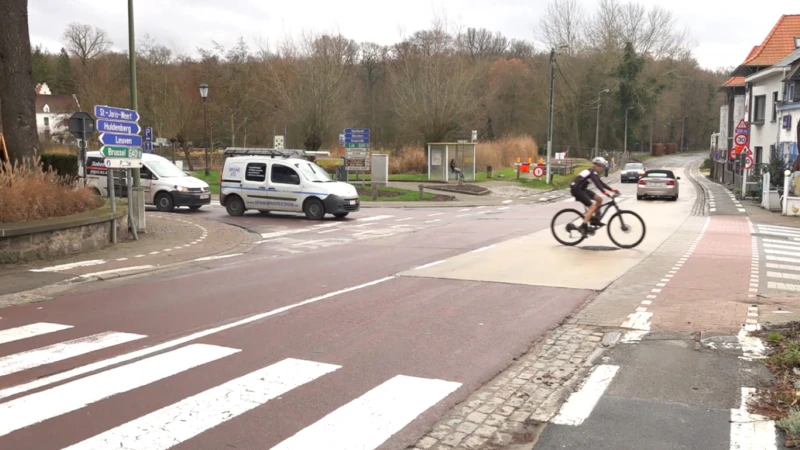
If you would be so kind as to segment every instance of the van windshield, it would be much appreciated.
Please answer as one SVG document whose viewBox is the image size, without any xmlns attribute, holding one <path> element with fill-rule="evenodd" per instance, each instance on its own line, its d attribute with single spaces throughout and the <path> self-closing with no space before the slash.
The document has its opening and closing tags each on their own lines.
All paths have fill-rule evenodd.
<svg viewBox="0 0 800 450">
<path fill-rule="evenodd" d="M 188 177 L 185 173 L 176 166 L 170 162 L 166 161 L 152 161 L 147 163 L 147 165 L 153 173 L 162 178 L 167 178 Z"/>
<path fill-rule="evenodd" d="M 309 181 L 314 182 L 334 182 L 326 171 L 319 166 L 314 163 L 310 162 L 304 162 L 302 163 L 296 163 L 295 165 L 303 174 Z"/>
</svg>

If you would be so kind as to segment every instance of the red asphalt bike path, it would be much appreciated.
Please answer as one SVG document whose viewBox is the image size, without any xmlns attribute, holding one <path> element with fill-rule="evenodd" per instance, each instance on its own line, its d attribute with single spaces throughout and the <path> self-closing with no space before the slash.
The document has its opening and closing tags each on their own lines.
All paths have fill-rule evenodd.
<svg viewBox="0 0 800 450">
<path fill-rule="evenodd" d="M 280 397 L 187 441 L 174 448 L 269 448 L 346 403 L 398 374 L 462 383 L 458 390 L 420 415 L 384 444 L 393 448 L 412 443 L 436 418 L 509 364 L 512 358 L 524 352 L 531 342 L 579 306 L 591 293 L 586 291 L 486 283 L 398 277 L 182 344 L 203 343 L 241 350 L 223 358 L 1 436 L 0 448 L 29 449 L 62 448 L 250 372 L 288 358 L 340 365 L 340 369 L 290 391 Z M 455 223 L 394 237 L 352 244 L 345 252 L 339 247 L 257 261 L 209 263 L 210 270 L 156 279 L 130 280 L 121 285 L 0 311 L 0 330 L 42 322 L 71 325 L 72 328 L 0 345 L 0 357 L 107 331 L 142 334 L 146 337 L 79 356 L 0 376 L 0 401 L 6 402 L 74 380 L 70 379 L 8 396 L 2 395 L 8 388 L 109 358 L 330 293 L 388 277 L 401 271 L 545 228 L 553 214 L 564 206 L 555 204 L 483 220 Z"/>
</svg>

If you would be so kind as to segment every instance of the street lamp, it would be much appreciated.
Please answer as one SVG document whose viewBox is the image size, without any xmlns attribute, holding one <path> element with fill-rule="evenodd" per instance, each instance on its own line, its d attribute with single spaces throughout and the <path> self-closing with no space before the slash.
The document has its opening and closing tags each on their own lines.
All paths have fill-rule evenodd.
<svg viewBox="0 0 800 450">
<path fill-rule="evenodd" d="M 628 126 L 628 111 L 635 108 L 633 107 L 627 107 L 625 111 L 625 124 L 624 129 L 625 127 L 624 136 L 624 148 L 623 155 L 627 155 L 627 148 Z"/>
<path fill-rule="evenodd" d="M 555 64 L 556 48 L 552 48 L 550 56 L 550 92 L 549 115 L 548 137 L 547 144 L 546 175 L 546 184 L 550 184 L 552 179 L 551 170 L 552 141 L 553 129 L 554 98 Z M 569 45 L 560 45 L 557 50 L 569 48 Z"/>
<path fill-rule="evenodd" d="M 206 99 L 208 95 L 209 86 L 204 82 L 199 85 L 200 96 L 203 100 L 204 131 L 205 147 L 205 175 L 208 176 L 210 175 L 209 168 L 209 147 L 207 130 L 206 109 Z"/>
<path fill-rule="evenodd" d="M 596 157 L 599 152 L 599 124 L 600 116 L 601 98 L 601 94 L 610 92 L 610 89 L 604 89 L 598 93 L 597 117 L 596 122 L 596 130 L 595 145 L 593 158 Z"/>
</svg>

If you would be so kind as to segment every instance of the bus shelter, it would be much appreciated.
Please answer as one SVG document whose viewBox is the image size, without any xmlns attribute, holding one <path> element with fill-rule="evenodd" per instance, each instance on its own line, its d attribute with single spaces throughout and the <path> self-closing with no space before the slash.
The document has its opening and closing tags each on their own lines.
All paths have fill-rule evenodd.
<svg viewBox="0 0 800 450">
<path fill-rule="evenodd" d="M 463 175 L 465 181 L 476 181 L 476 143 L 428 143 L 428 181 L 442 181 L 446 182 L 459 180 L 459 174 L 453 168 L 460 170 Z"/>
</svg>

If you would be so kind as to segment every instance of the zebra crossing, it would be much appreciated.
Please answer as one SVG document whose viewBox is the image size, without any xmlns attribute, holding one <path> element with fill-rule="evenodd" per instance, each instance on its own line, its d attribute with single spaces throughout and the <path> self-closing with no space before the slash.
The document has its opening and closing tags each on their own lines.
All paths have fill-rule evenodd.
<svg viewBox="0 0 800 450">
<path fill-rule="evenodd" d="M 342 369 L 342 365 L 288 357 L 243 374 L 128 421 L 121 419 L 110 428 L 78 442 L 54 442 L 60 434 L 50 429 L 48 420 L 74 413 L 69 420 L 78 428 L 81 420 L 92 421 L 87 409 L 100 402 L 112 401 L 122 394 L 135 392 L 140 396 L 158 388 L 153 385 L 167 379 L 202 376 L 197 373 L 211 363 L 227 360 L 245 350 L 196 342 L 127 360 L 117 355 L 111 365 L 102 360 L 88 365 L 98 369 L 81 371 L 81 363 L 73 361 L 71 374 L 48 383 L 9 384 L 7 376 L 65 361 L 146 338 L 139 334 L 109 331 L 64 341 L 58 340 L 59 332 L 76 331 L 72 325 L 41 322 L 0 330 L 0 448 L 21 448 L 14 441 L 13 433 L 33 427 L 36 435 L 47 436 L 48 444 L 71 450 L 109 449 L 116 448 L 150 450 L 171 448 L 223 424 L 236 419 L 303 386 L 313 383 Z M 345 402 L 314 423 L 310 423 L 272 448 L 282 450 L 327 449 L 375 449 L 462 386 L 459 382 L 397 374 L 371 387 L 362 395 Z M 5 355 L 10 344 L 17 348 L 34 339 L 51 341 L 49 345 Z M 25 442 L 33 448 L 42 448 L 35 443 Z M 141 354 L 143 348 L 131 353 Z M 34 374 L 29 377 L 41 381 Z"/>
<path fill-rule="evenodd" d="M 763 224 L 755 224 L 755 234 L 759 239 L 759 243 L 764 256 L 762 273 L 766 275 L 762 279 L 761 289 L 765 289 L 786 292 L 800 292 L 800 228 Z"/>
</svg>

